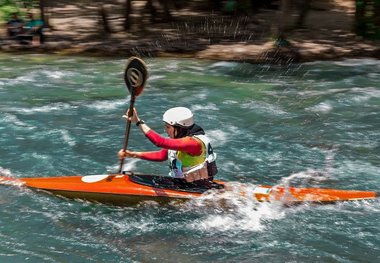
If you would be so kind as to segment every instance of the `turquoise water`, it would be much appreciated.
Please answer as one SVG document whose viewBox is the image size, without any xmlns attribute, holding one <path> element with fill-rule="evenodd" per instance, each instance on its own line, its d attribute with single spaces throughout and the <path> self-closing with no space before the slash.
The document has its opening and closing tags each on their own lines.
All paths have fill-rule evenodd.
<svg viewBox="0 0 380 263">
<path fill-rule="evenodd" d="M 334 62 L 318 62 L 284 67 L 179 59 L 147 59 L 150 76 L 147 87 L 135 103 L 139 113 L 149 126 L 164 135 L 161 114 L 171 106 L 188 106 L 194 111 L 197 121 L 208 133 L 218 154 L 219 179 L 247 184 L 250 188 L 258 184 L 280 185 L 290 184 L 299 186 L 365 190 L 380 190 L 380 61 L 363 59 Z M 302 205 L 295 207 L 284 207 L 278 203 L 257 203 L 244 200 L 238 195 L 231 194 L 223 205 L 214 198 L 164 206 L 153 203 L 143 203 L 135 207 L 117 207 L 74 200 L 68 200 L 39 192 L 8 186 L 0 186 L 0 262 L 262 262 L 378 262 L 380 258 L 380 202 L 376 200 L 325 205 Z M 117 151 L 122 147 L 125 123 L 121 117 L 128 106 L 129 97 L 122 78 L 125 59 L 110 59 L 22 55 L 0 55 L 0 173 L 15 177 L 103 174 L 118 171 Z M 167 164 L 133 160 L 126 163 L 128 168 L 135 171 L 162 174 L 167 172 Z M 134 150 L 156 150 L 136 128 L 132 127 L 129 147 Z"/>
</svg>

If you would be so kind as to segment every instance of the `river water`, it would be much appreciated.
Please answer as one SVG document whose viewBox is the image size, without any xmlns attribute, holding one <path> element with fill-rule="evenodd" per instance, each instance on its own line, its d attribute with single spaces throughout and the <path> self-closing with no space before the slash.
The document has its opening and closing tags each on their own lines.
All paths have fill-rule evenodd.
<svg viewBox="0 0 380 263">
<path fill-rule="evenodd" d="M 136 107 L 147 124 L 160 133 L 164 134 L 161 116 L 168 107 L 187 106 L 193 110 L 196 120 L 207 132 L 218 155 L 219 179 L 247 184 L 250 188 L 258 184 L 281 185 L 366 190 L 380 190 L 380 61 L 367 59 L 295 64 L 283 67 L 185 59 L 147 59 L 150 77 L 143 94 L 137 98 Z M 0 262 L 262 262 L 380 262 L 380 201 L 376 200 L 323 205 L 302 205 L 294 207 L 285 207 L 278 203 L 254 203 L 233 195 L 223 205 L 213 199 L 174 203 L 163 206 L 153 203 L 142 203 L 135 207 L 118 207 L 62 198 L 26 189 L 9 186 L 0 186 Z M 125 123 L 121 117 L 128 106 L 129 94 L 123 82 L 124 59 L 110 59 L 29 55 L 4 55 L 0 56 L 0 173 L 14 177 L 26 177 L 103 174 L 118 171 L 117 151 L 122 147 Z M 167 174 L 167 164 L 133 160 L 127 162 L 127 168 L 135 171 L 159 174 Z M 129 145 L 131 150 L 156 150 L 133 125 Z"/>
</svg>

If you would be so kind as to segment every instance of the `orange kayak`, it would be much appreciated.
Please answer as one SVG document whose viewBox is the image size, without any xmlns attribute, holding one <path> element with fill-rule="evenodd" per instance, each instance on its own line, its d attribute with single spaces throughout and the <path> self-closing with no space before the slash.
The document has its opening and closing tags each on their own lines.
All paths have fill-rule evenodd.
<svg viewBox="0 0 380 263">
<path fill-rule="evenodd" d="M 192 186 L 186 185 L 182 186 L 173 183 L 172 179 L 153 175 L 137 174 L 132 173 L 130 174 L 92 175 L 84 176 L 41 177 L 35 178 L 15 178 L 0 176 L 0 184 L 18 186 L 25 186 L 30 188 L 43 190 L 55 194 L 69 198 L 76 198 L 93 201 L 118 205 L 132 205 L 145 200 L 153 200 L 161 203 L 165 203 L 175 199 L 189 199 L 198 198 L 208 193 L 211 187 L 215 189 L 213 192 L 217 193 L 224 193 L 228 191 L 233 191 L 242 196 L 259 201 L 280 201 L 286 204 L 294 204 L 307 202 L 320 203 L 328 203 L 342 201 L 373 199 L 379 196 L 378 192 L 370 191 L 342 190 L 335 189 L 315 188 L 302 188 L 271 186 L 262 185 L 251 187 L 240 185 L 237 186 L 231 183 L 216 181 L 212 186 Z"/>
</svg>

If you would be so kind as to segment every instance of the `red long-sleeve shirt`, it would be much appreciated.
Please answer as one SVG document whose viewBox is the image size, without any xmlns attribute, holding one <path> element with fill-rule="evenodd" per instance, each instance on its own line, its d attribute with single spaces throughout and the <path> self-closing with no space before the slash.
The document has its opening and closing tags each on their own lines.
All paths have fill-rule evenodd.
<svg viewBox="0 0 380 263">
<path fill-rule="evenodd" d="M 194 138 L 189 136 L 182 138 L 173 139 L 160 136 L 159 134 L 152 130 L 144 135 L 155 145 L 162 148 L 161 150 L 157 151 L 145 152 L 141 153 L 140 158 L 145 160 L 156 161 L 163 161 L 167 160 L 168 156 L 168 150 L 182 151 L 194 156 L 202 154 L 202 146 L 201 142 Z"/>
</svg>

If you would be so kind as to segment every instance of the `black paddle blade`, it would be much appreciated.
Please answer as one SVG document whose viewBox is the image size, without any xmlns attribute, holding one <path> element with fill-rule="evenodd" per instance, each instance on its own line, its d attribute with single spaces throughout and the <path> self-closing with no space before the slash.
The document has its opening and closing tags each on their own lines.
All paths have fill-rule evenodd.
<svg viewBox="0 0 380 263">
<path fill-rule="evenodd" d="M 148 77 L 148 72 L 145 64 L 144 61 L 139 58 L 135 57 L 130 57 L 127 62 L 126 67 L 124 74 L 124 79 L 129 91 L 132 96 L 139 96 L 143 90 L 146 83 L 146 81 Z"/>
</svg>

